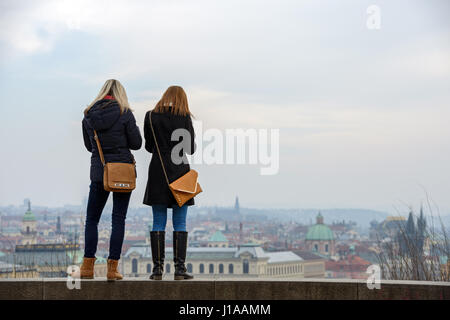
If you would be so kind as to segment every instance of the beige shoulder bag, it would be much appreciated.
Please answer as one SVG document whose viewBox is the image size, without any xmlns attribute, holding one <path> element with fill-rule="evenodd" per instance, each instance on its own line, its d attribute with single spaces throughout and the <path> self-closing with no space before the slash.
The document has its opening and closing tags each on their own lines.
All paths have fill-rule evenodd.
<svg viewBox="0 0 450 320">
<path fill-rule="evenodd" d="M 104 170 L 103 181 L 105 191 L 120 192 L 130 192 L 135 189 L 136 183 L 136 168 L 134 159 L 132 163 L 105 163 L 105 159 L 96 130 L 94 130 L 94 137 L 96 141 L 101 161 L 103 165 Z"/>
</svg>

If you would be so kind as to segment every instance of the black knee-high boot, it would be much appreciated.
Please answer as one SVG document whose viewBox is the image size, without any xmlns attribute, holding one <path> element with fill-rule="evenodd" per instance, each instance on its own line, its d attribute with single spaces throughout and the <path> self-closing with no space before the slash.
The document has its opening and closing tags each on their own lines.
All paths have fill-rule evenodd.
<svg viewBox="0 0 450 320">
<path fill-rule="evenodd" d="M 162 280 L 162 276 L 164 268 L 165 248 L 165 231 L 150 231 L 150 238 L 152 255 L 153 265 L 152 274 L 149 279 L 158 280 Z"/>
<path fill-rule="evenodd" d="M 187 271 L 185 264 L 187 246 L 188 232 L 184 231 L 173 231 L 173 252 L 175 268 L 174 276 L 174 280 L 184 280 L 193 279 L 193 276 L 185 272 Z"/>
</svg>

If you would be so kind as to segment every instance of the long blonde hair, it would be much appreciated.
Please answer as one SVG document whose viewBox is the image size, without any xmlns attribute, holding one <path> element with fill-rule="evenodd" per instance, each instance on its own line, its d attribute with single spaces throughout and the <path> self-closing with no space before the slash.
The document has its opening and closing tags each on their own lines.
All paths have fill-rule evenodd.
<svg viewBox="0 0 450 320">
<path fill-rule="evenodd" d="M 112 95 L 119 105 L 120 109 L 120 113 L 127 112 L 128 110 L 132 111 L 129 105 L 127 95 L 125 89 L 119 81 L 115 79 L 108 79 L 105 83 L 97 96 L 88 107 L 84 110 L 84 114 L 87 114 L 91 107 L 98 101 L 104 99 L 108 95 Z"/>
<path fill-rule="evenodd" d="M 156 105 L 153 111 L 160 113 L 165 112 L 171 110 L 172 114 L 187 116 L 187 115 L 192 116 L 192 115 L 189 109 L 187 97 L 185 92 L 183 88 L 179 86 L 170 86 L 165 92 L 162 97 Z"/>
</svg>

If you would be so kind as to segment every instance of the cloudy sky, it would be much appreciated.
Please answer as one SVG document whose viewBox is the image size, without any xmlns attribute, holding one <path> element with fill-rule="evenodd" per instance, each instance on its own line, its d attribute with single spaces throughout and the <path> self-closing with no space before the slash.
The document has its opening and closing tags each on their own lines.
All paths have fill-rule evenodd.
<svg viewBox="0 0 450 320">
<path fill-rule="evenodd" d="M 238 194 L 242 205 L 247 207 L 324 208 L 359 207 L 392 211 L 406 205 L 420 206 L 427 192 L 444 214 L 450 213 L 450 37 L 449 2 L 444 0 L 410 1 L 210 1 L 41 1 L 1 0 L 0 5 L 0 66 L 1 120 L 0 205 L 19 204 L 26 196 L 39 205 L 79 204 L 88 193 L 90 154 L 84 149 L 81 132 L 82 110 L 96 95 L 106 78 L 117 78 L 125 85 L 141 131 L 145 112 L 152 108 L 168 85 L 179 84 L 186 89 L 192 111 L 205 128 L 280 128 L 280 169 L 277 175 L 261 177 L 258 165 L 196 165 L 205 192 L 196 200 L 199 205 L 231 205 Z M 143 149 L 135 153 L 138 164 L 138 187 L 132 197 L 133 206 L 141 206 L 150 156 Z M 367 29 L 367 8 L 374 3 L 381 9 L 381 29 Z"/>
</svg>

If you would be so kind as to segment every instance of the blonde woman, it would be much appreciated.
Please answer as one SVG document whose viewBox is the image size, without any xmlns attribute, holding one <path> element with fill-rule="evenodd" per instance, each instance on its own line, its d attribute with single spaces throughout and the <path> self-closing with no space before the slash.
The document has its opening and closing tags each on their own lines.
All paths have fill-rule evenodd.
<svg viewBox="0 0 450 320">
<path fill-rule="evenodd" d="M 103 183 L 103 168 L 94 136 L 94 130 L 96 130 L 104 155 L 106 162 L 132 163 L 134 159 L 130 150 L 139 150 L 142 144 L 142 138 L 134 116 L 129 105 L 125 89 L 118 80 L 111 79 L 106 81 L 97 97 L 84 111 L 84 117 L 82 124 L 84 143 L 88 151 L 92 153 L 91 159 L 90 176 L 91 181 L 87 209 L 85 228 L 85 246 L 83 263 L 80 269 L 80 278 L 94 278 L 95 253 L 97 248 L 98 236 L 97 226 L 103 210 L 109 196 L 109 192 L 104 190 Z M 122 275 L 117 271 L 118 262 L 120 258 L 124 235 L 125 221 L 131 193 L 123 193 L 113 192 L 112 227 L 107 268 L 107 281 L 122 280 Z"/>
</svg>

